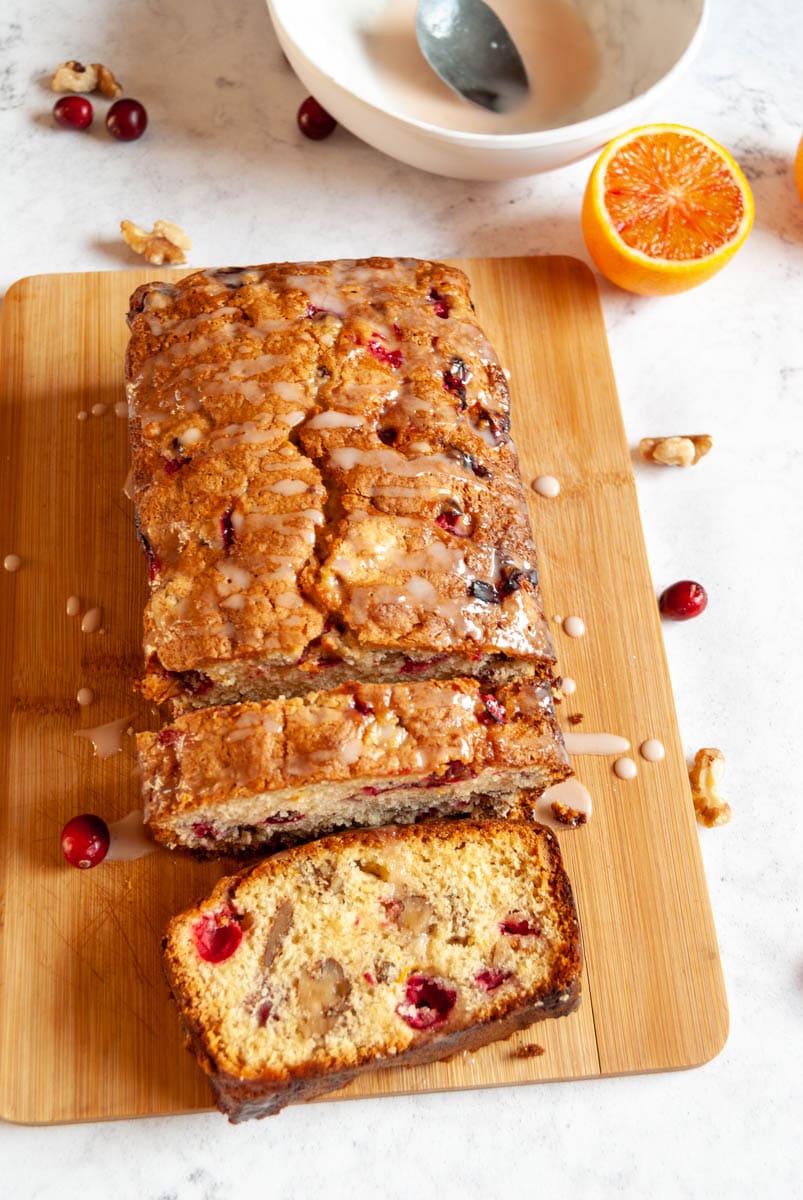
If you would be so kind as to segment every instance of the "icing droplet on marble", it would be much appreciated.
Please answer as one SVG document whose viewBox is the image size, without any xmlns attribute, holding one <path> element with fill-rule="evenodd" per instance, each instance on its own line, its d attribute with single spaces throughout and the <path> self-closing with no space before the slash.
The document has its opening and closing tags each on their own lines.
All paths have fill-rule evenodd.
<svg viewBox="0 0 803 1200">
<path fill-rule="evenodd" d="M 563 619 L 562 626 L 564 631 L 569 637 L 576 638 L 584 636 L 586 629 L 583 619 L 578 616 L 569 616 Z"/>
<path fill-rule="evenodd" d="M 550 475 L 542 475 L 533 480 L 532 487 L 535 492 L 545 498 L 554 498 L 560 493 L 560 484 L 558 479 Z"/>
<path fill-rule="evenodd" d="M 119 821 L 109 825 L 110 847 L 105 861 L 131 861 L 155 852 L 157 848 L 147 834 L 142 810 L 134 810 Z"/>
<path fill-rule="evenodd" d="M 79 705 L 83 707 L 90 705 L 95 698 L 94 693 L 90 688 L 83 687 L 78 690 L 76 695 L 76 699 Z"/>
<path fill-rule="evenodd" d="M 95 633 L 101 628 L 102 620 L 102 609 L 96 606 L 89 609 L 84 615 L 81 622 L 81 632 L 88 634 Z"/>
<path fill-rule="evenodd" d="M 546 789 L 536 801 L 534 812 L 535 819 L 556 831 L 568 831 L 588 822 L 592 814 L 592 798 L 587 788 L 576 778 L 572 777 Z M 572 820 L 572 814 L 580 814 L 579 818 Z M 559 820 L 562 810 L 566 819 Z"/>
<path fill-rule="evenodd" d="M 22 561 L 19 555 L 11 553 L 5 556 L 3 563 L 4 569 L 8 572 L 13 573 L 20 569 Z"/>
<path fill-rule="evenodd" d="M 560 691 L 565 695 L 573 695 L 576 691 L 577 685 L 575 680 L 571 677 L 562 677 L 560 685 Z"/>
<path fill-rule="evenodd" d="M 665 748 L 662 742 L 657 739 L 651 738 L 643 741 L 639 748 L 639 752 L 646 761 L 654 763 L 662 760 L 665 756 Z"/>
<path fill-rule="evenodd" d="M 131 717 L 127 717 L 89 729 L 77 731 L 74 736 L 92 741 L 96 757 L 105 759 L 121 751 L 122 745 L 122 735 L 129 723 Z"/>
<path fill-rule="evenodd" d="M 617 777 L 623 780 L 630 780 L 636 777 L 638 773 L 638 767 L 634 760 L 629 757 L 621 757 L 616 759 L 613 765 L 613 770 Z"/>
<path fill-rule="evenodd" d="M 630 743 L 626 738 L 605 732 L 592 732 L 586 733 L 564 732 L 563 736 L 565 745 L 569 754 L 581 754 L 598 755 L 621 754 L 630 749 Z"/>
<path fill-rule="evenodd" d="M 81 605 L 79 597 L 73 595 L 69 597 L 66 602 L 66 612 L 68 616 L 73 617 L 79 614 L 80 612 Z"/>
</svg>

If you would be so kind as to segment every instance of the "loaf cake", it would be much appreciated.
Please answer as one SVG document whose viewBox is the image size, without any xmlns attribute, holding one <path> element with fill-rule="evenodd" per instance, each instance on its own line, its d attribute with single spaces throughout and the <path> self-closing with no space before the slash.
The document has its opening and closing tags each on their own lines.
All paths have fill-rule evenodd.
<svg viewBox="0 0 803 1200">
<path fill-rule="evenodd" d="M 412 822 L 425 817 L 487 814 L 498 817 L 531 815 L 527 797 L 516 795 L 521 788 L 537 793 L 571 774 L 547 686 L 526 680 L 491 688 L 472 679 L 388 684 L 346 684 L 334 690 L 295 697 L 201 709 L 186 713 L 158 732 L 136 735 L 146 820 L 156 841 L 171 848 L 185 847 L 205 856 L 274 849 L 348 827 Z"/>
<path fill-rule="evenodd" d="M 540 1019 L 570 1013 L 580 1000 L 579 927 L 555 837 L 543 827 L 524 823 L 464 821 L 356 831 L 287 850 L 217 884 L 207 900 L 170 921 L 164 944 L 165 971 L 198 1061 L 208 1075 L 217 1104 L 233 1122 L 273 1114 L 285 1106 L 342 1087 L 364 1072 L 387 1067 L 423 1064 L 506 1037 Z"/>
<path fill-rule="evenodd" d="M 527 676 L 548 681 L 555 660 L 540 602 L 535 553 L 510 427 L 507 378 L 475 317 L 466 277 L 457 269 L 429 261 L 375 259 L 199 271 L 177 282 L 145 284 L 132 295 L 126 369 L 132 451 L 130 489 L 152 585 L 144 616 L 145 696 L 177 710 L 297 694 L 354 680 L 385 682 L 470 675 L 496 685 Z"/>
</svg>

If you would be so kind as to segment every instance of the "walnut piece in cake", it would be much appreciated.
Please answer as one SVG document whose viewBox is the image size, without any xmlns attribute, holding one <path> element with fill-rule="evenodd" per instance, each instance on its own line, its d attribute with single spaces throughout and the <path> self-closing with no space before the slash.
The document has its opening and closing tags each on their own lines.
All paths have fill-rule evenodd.
<svg viewBox="0 0 803 1200">
<path fill-rule="evenodd" d="M 663 465 L 686 467 L 694 465 L 709 452 L 713 444 L 713 440 L 709 434 L 694 435 L 665 436 L 654 438 L 642 438 L 639 444 L 641 456 L 648 461 Z"/>
<path fill-rule="evenodd" d="M 715 748 L 703 748 L 698 750 L 689 773 L 696 816 L 698 823 L 710 828 L 731 821 L 731 808 L 718 791 L 724 774 L 725 760 L 723 753 Z"/>
</svg>

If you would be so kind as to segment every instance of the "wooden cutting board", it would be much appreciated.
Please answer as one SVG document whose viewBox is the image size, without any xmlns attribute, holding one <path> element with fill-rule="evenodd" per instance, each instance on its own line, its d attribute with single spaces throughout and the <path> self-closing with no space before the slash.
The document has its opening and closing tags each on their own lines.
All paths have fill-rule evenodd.
<svg viewBox="0 0 803 1200">
<path fill-rule="evenodd" d="M 102 761 L 75 731 L 128 715 L 134 728 L 158 727 L 157 715 L 132 694 L 131 679 L 140 670 L 140 621 L 145 592 L 145 567 L 122 490 L 128 459 L 126 422 L 113 412 L 121 398 L 127 299 L 137 284 L 169 273 L 153 270 L 44 276 L 19 280 L 5 297 L 0 323 L 0 556 L 15 552 L 23 561 L 17 573 L 0 573 L 0 1116 L 13 1121 L 42 1123 L 184 1112 L 211 1107 L 205 1079 L 185 1050 L 160 969 L 160 936 L 169 916 L 205 893 L 228 864 L 202 864 L 165 852 L 80 873 L 64 864 L 59 832 L 69 816 L 91 810 L 114 822 L 138 806 L 132 737 L 123 737 L 123 752 Z M 585 828 L 559 835 L 581 918 L 585 958 L 583 1004 L 576 1014 L 447 1063 L 376 1075 L 338 1094 L 361 1096 L 565 1079 L 698 1066 L 719 1052 L 727 1035 L 727 1005 L 657 611 L 641 532 L 630 454 L 622 425 L 596 286 L 585 265 L 568 258 L 466 260 L 480 319 L 512 374 L 513 426 L 525 483 L 546 472 L 560 478 L 560 496 L 547 501 L 528 489 L 548 616 L 580 614 L 588 625 L 586 637 L 571 640 L 553 623 L 560 669 L 578 682 L 560 717 L 582 712 L 580 729 L 625 735 L 634 748 L 651 735 L 667 745 L 663 763 L 640 762 L 636 781 L 618 781 L 609 758 L 576 757 L 574 765 L 594 797 L 594 816 Z M 83 634 L 64 608 L 72 594 L 103 609 L 103 633 Z M 90 687 L 98 698 L 85 710 L 75 702 L 78 687 Z M 529 1042 L 544 1047 L 543 1056 L 517 1054 Z M 77 420 L 98 404 L 107 412 Z"/>
</svg>

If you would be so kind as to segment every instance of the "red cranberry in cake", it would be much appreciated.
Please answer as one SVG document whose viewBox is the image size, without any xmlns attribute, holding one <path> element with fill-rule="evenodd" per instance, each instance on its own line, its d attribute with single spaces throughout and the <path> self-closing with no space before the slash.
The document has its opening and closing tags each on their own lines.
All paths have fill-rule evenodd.
<svg viewBox="0 0 803 1200">
<path fill-rule="evenodd" d="M 337 121 L 312 97 L 307 97 L 298 108 L 297 119 L 298 126 L 304 136 L 312 140 L 322 140 L 330 135 L 336 127 Z"/>
<path fill-rule="evenodd" d="M 62 97 L 54 103 L 53 115 L 56 122 L 63 127 L 83 130 L 91 125 L 93 118 L 93 108 L 91 103 L 86 97 L 78 95 L 70 95 Z"/>
<path fill-rule="evenodd" d="M 685 580 L 676 583 L 667 588 L 661 595 L 659 599 L 659 609 L 662 614 L 672 620 L 688 620 L 700 615 L 706 608 L 708 600 L 707 594 L 703 586 L 695 581 Z"/>
<path fill-rule="evenodd" d="M 415 660 L 408 658 L 403 664 L 400 669 L 400 674 L 407 675 L 414 675 L 421 674 L 444 661 L 447 656 L 443 655 L 438 655 L 431 658 Z"/>
<path fill-rule="evenodd" d="M 447 299 L 443 296 L 434 287 L 429 290 L 428 298 L 433 307 L 435 315 L 444 319 L 448 318 L 450 311 L 449 305 Z"/>
<path fill-rule="evenodd" d="M 232 519 L 233 511 L 233 506 L 230 505 L 225 511 L 220 519 L 220 530 L 224 548 L 227 552 L 231 549 L 235 540 L 235 532 Z"/>
<path fill-rule="evenodd" d="M 123 141 L 131 141 L 136 140 L 144 134 L 148 123 L 147 113 L 143 105 L 135 99 L 126 98 L 115 101 L 109 109 L 106 118 L 106 125 L 108 130 L 115 139 Z"/>
<path fill-rule="evenodd" d="M 201 958 L 210 963 L 220 963 L 231 957 L 239 947 L 243 935 L 237 914 L 229 906 L 213 912 L 202 915 L 192 925 L 192 936 L 195 947 Z"/>
<path fill-rule="evenodd" d="M 107 824 L 98 816 L 91 814 L 82 814 L 69 820 L 61 832 L 61 848 L 67 862 L 80 869 L 89 869 L 99 864 L 106 856 L 110 843 L 110 834 Z"/>
<path fill-rule="evenodd" d="M 367 349 L 377 361 L 388 364 L 395 369 L 400 368 L 402 361 L 402 353 L 400 349 L 393 350 L 389 350 L 383 344 L 384 338 L 379 333 L 374 333 L 368 343 Z"/>
<path fill-rule="evenodd" d="M 514 912 L 507 915 L 500 925 L 500 931 L 508 935 L 525 936 L 531 936 L 539 934 L 541 930 L 539 925 L 531 920 L 524 914 L 520 912 Z"/>
<path fill-rule="evenodd" d="M 353 706 L 358 713 L 365 716 L 372 715 L 374 711 L 372 706 L 356 694 L 353 698 Z"/>
<path fill-rule="evenodd" d="M 506 711 L 503 704 L 491 693 L 480 693 L 480 698 L 484 706 L 485 712 L 479 715 L 479 719 L 482 724 L 506 724 Z"/>
<path fill-rule="evenodd" d="M 463 512 L 457 504 L 448 507 L 435 519 L 438 526 L 455 536 L 466 537 L 470 535 L 473 523 L 470 515 Z"/>
<path fill-rule="evenodd" d="M 510 972 L 499 969 L 489 968 L 478 973 L 475 977 L 474 981 L 478 988 L 483 991 L 490 992 L 498 988 L 506 979 L 510 978 Z"/>
<path fill-rule="evenodd" d="M 456 989 L 449 986 L 442 980 L 422 974 L 415 974 L 408 977 L 404 1001 L 397 1006 L 396 1012 L 408 1025 L 417 1030 L 432 1029 L 442 1024 L 447 1019 L 455 1005 L 457 997 Z"/>
</svg>

